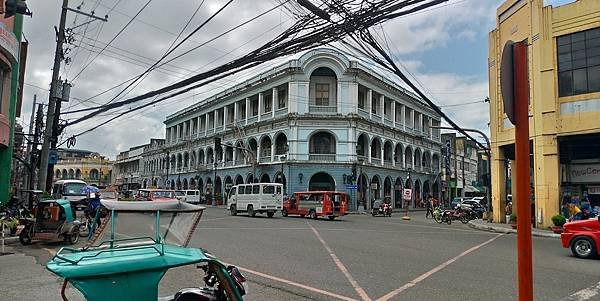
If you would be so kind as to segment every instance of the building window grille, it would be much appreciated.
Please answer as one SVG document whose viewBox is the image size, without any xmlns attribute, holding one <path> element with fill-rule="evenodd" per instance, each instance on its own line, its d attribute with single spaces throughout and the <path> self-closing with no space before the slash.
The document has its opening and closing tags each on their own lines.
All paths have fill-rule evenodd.
<svg viewBox="0 0 600 301">
<path fill-rule="evenodd" d="M 593 29 L 574 33 L 557 37 L 556 42 L 557 52 L 558 74 L 559 96 L 569 96 L 600 91 L 600 28 Z"/>
<path fill-rule="evenodd" d="M 317 83 L 315 89 L 315 99 L 316 105 L 321 106 L 328 106 L 329 104 L 329 94 L 330 86 L 329 84 Z"/>
</svg>

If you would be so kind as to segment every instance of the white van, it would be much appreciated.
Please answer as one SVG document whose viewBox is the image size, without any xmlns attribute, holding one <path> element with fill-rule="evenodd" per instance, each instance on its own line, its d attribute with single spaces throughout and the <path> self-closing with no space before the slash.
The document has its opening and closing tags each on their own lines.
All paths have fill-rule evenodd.
<svg viewBox="0 0 600 301">
<path fill-rule="evenodd" d="M 231 215 L 237 215 L 238 212 L 247 212 L 248 215 L 254 217 L 258 211 L 258 213 L 266 213 L 269 218 L 274 216 L 275 212 L 281 210 L 283 206 L 283 185 L 276 183 L 256 183 L 252 184 L 246 184 L 236 185 L 231 188 L 228 198 L 228 204 L 230 204 L 230 208 Z"/>
<path fill-rule="evenodd" d="M 184 201 L 190 203 L 200 203 L 200 200 L 201 194 L 199 190 L 177 190 L 175 193 L 177 199 L 181 201 Z"/>
<path fill-rule="evenodd" d="M 83 187 L 88 186 L 86 182 L 80 180 L 76 180 L 72 179 L 73 180 L 60 180 L 56 181 L 53 185 L 52 191 L 52 195 L 54 199 L 66 199 L 74 201 L 77 201 L 82 199 L 87 198 L 87 194 L 79 192 Z"/>
</svg>

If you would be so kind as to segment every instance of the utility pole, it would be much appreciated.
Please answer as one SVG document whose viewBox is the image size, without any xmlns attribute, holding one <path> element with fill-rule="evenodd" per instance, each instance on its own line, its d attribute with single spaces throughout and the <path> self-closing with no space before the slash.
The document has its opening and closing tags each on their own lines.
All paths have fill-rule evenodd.
<svg viewBox="0 0 600 301">
<path fill-rule="evenodd" d="M 51 186 L 47 184 L 47 177 L 49 173 L 49 168 L 54 168 L 48 165 L 49 160 L 50 144 L 52 139 L 54 139 L 55 118 L 57 102 L 63 101 L 56 95 L 59 83 L 60 66 L 63 56 L 63 45 L 65 38 L 65 33 L 64 35 L 67 14 L 68 0 L 63 0 L 61 12 L 61 16 L 57 33 L 57 41 L 56 45 L 53 69 L 51 86 L 49 95 L 49 99 L 47 115 L 40 160 L 40 167 L 38 181 L 40 188 L 43 190 L 49 191 Z M 50 175 L 52 174 L 53 170 L 50 170 Z"/>
<path fill-rule="evenodd" d="M 31 167 L 28 177 L 24 177 L 23 182 L 25 189 L 30 189 L 34 185 L 30 185 L 34 182 L 33 173 L 31 172 L 35 167 L 31 163 L 33 162 L 32 158 L 33 158 L 32 150 L 36 147 L 31 140 L 27 139 L 27 146 L 26 153 L 29 158 L 29 162 Z M 34 120 L 35 122 L 36 104 L 37 100 L 37 96 L 38 95 L 34 94 L 33 104 L 31 112 L 31 117 L 30 117 L 28 133 L 29 137 L 33 137 L 33 132 L 35 125 Z"/>
<path fill-rule="evenodd" d="M 100 20 L 106 22 L 108 16 L 102 18 L 77 10 L 68 7 L 68 0 L 63 0 L 61 11 L 61 16 L 58 29 L 56 29 L 57 41 L 56 45 L 52 77 L 46 123 L 42 146 L 40 166 L 40 170 L 38 179 L 40 188 L 49 191 L 52 185 L 53 164 L 49 164 L 49 158 L 50 150 L 56 148 L 59 134 L 62 129 L 59 126 L 59 120 L 62 101 L 68 101 L 70 89 L 70 84 L 63 82 L 59 79 L 60 69 L 61 62 L 65 59 L 63 48 L 65 42 L 69 43 L 66 38 L 65 33 L 65 28 L 67 11 L 71 11 L 94 19 L 83 24 L 87 24 L 95 20 Z"/>
</svg>

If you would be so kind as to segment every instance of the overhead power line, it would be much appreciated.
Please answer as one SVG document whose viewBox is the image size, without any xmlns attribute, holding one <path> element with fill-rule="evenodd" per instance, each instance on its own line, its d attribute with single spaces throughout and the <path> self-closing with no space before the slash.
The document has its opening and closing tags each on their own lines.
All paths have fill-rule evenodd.
<svg viewBox="0 0 600 301">
<path fill-rule="evenodd" d="M 144 11 L 144 10 L 152 1 L 153 0 L 148 0 L 140 10 L 135 14 L 133 18 L 130 19 L 118 32 L 103 48 L 100 52 L 95 55 L 83 68 L 71 79 L 72 82 L 80 76 L 93 62 L 100 54 L 109 45 L 123 32 L 127 29 L 127 28 L 140 13 Z"/>
<path fill-rule="evenodd" d="M 316 19 L 311 15 L 305 15 L 293 25 L 270 41 L 247 54 L 230 62 L 165 87 L 131 98 L 106 105 L 88 114 L 68 123 L 67 126 L 76 124 L 94 117 L 106 111 L 128 105 L 156 96 L 175 91 L 145 105 L 150 105 L 171 98 L 251 67 L 257 66 L 268 61 L 281 56 L 306 50 L 320 45 L 324 45 L 340 40 L 353 32 L 362 32 L 373 26 L 394 18 L 410 14 L 446 1 L 447 0 L 416 0 L 394 1 L 388 0 L 372 1 L 368 7 L 354 1 L 349 0 L 342 3 L 337 3 L 336 6 L 346 5 L 348 10 L 344 17 L 334 23 L 320 19 Z M 133 110 L 122 113 L 127 114 Z"/>
</svg>

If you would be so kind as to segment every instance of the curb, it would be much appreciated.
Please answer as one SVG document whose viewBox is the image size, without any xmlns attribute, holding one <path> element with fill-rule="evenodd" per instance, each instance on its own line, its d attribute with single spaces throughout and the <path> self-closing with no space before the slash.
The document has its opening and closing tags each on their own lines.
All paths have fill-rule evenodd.
<svg viewBox="0 0 600 301">
<path fill-rule="evenodd" d="M 511 229 L 503 227 L 496 226 L 476 223 L 472 221 L 469 221 L 468 226 L 471 228 L 478 230 L 491 232 L 508 234 L 512 233 L 517 234 L 517 229 Z M 532 231 L 532 236 L 538 237 L 557 238 L 561 238 L 560 234 L 550 233 L 546 233 L 538 231 Z"/>
<path fill-rule="evenodd" d="M 16 244 L 14 243 L 19 243 L 19 237 L 17 236 L 13 237 L 5 237 L 4 242 L 5 245 Z M 0 246 L 2 243 L 2 238 L 0 238 Z"/>
</svg>

